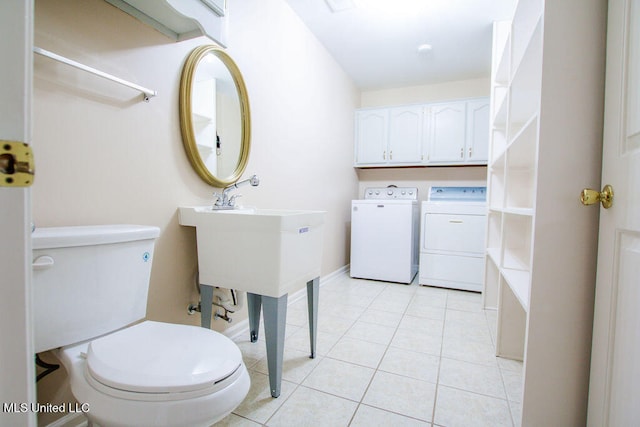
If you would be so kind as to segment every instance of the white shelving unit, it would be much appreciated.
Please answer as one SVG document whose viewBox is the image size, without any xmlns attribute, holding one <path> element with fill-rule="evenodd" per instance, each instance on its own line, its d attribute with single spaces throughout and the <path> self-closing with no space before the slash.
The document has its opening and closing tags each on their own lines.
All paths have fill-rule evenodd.
<svg viewBox="0 0 640 427">
<path fill-rule="evenodd" d="M 494 57 L 492 78 L 491 114 L 492 122 L 488 173 L 489 201 L 487 252 L 488 264 L 487 273 L 492 280 L 486 280 L 485 306 L 489 308 L 499 308 L 503 291 L 499 288 L 507 286 L 526 313 L 529 305 L 529 292 L 531 272 L 532 238 L 535 211 L 538 129 L 540 106 L 540 90 L 542 75 L 542 0 L 524 0 L 519 3 L 513 22 L 499 22 L 494 24 Z"/>
<path fill-rule="evenodd" d="M 572 0 L 560 2 L 540 0 L 519 0 L 511 22 L 498 22 L 494 24 L 488 175 L 487 241 L 484 297 L 485 308 L 497 310 L 496 356 L 524 361 L 521 426 L 558 425 L 585 425 L 591 328 L 594 271 L 593 260 L 595 243 L 587 235 L 594 222 L 591 213 L 580 209 L 578 195 L 583 186 L 598 185 L 599 167 L 587 168 L 598 161 L 601 127 L 603 74 L 605 2 Z"/>
</svg>

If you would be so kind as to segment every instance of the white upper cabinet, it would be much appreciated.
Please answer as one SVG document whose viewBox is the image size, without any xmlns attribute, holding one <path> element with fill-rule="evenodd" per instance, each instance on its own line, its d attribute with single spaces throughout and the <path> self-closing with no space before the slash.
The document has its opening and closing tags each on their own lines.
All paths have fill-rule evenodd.
<svg viewBox="0 0 640 427">
<path fill-rule="evenodd" d="M 410 106 L 406 107 L 401 107 L 391 108 L 389 112 L 389 142 L 388 146 L 389 152 L 387 156 L 389 163 L 400 164 L 404 163 L 415 164 L 422 161 L 422 127 L 423 123 L 421 106 Z"/>
<path fill-rule="evenodd" d="M 356 164 L 371 165 L 383 165 L 386 161 L 386 156 L 388 136 L 388 121 L 389 113 L 387 108 L 366 110 L 356 112 L 356 131 L 355 160 Z"/>
<path fill-rule="evenodd" d="M 364 109 L 356 111 L 355 167 L 376 167 L 450 165 L 487 165 L 487 160 L 489 133 L 489 98 L 479 98 L 440 103 Z"/>
<path fill-rule="evenodd" d="M 429 119 L 428 139 L 429 143 L 428 161 L 434 163 L 456 163 L 464 161 L 464 154 L 466 130 L 466 102 L 453 102 L 455 103 L 439 104 L 427 108 Z"/>
<path fill-rule="evenodd" d="M 488 99 L 469 101 L 467 104 L 467 132 L 465 154 L 465 158 L 467 163 L 487 164 L 488 156 L 489 134 L 490 110 L 490 105 Z"/>
</svg>

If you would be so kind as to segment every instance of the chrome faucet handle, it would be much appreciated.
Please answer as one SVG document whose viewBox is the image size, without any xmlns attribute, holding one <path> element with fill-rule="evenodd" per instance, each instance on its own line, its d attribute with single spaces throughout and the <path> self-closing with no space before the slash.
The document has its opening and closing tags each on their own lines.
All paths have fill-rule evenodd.
<svg viewBox="0 0 640 427">
<path fill-rule="evenodd" d="M 220 206 L 224 205 L 224 195 L 216 192 L 214 193 L 213 194 L 214 202 L 214 206 Z"/>
<path fill-rule="evenodd" d="M 243 197 L 242 196 L 241 194 L 234 194 L 229 198 L 228 205 L 231 206 L 235 206 L 236 199 L 239 197 Z"/>
</svg>

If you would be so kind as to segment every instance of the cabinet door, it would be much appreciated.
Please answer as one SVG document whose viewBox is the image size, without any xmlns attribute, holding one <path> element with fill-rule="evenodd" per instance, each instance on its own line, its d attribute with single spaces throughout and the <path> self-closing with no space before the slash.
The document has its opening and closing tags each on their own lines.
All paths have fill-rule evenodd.
<svg viewBox="0 0 640 427">
<path fill-rule="evenodd" d="M 467 136 L 465 158 L 467 163 L 486 163 L 488 158 L 489 128 L 489 99 L 480 99 L 467 102 Z"/>
<path fill-rule="evenodd" d="M 356 129 L 355 162 L 356 165 L 369 164 L 378 164 L 386 162 L 387 152 L 388 116 L 388 109 L 377 109 L 356 112 Z"/>
<path fill-rule="evenodd" d="M 410 163 L 415 164 L 421 162 L 422 142 L 422 106 L 408 106 L 406 107 L 399 107 L 390 109 L 389 118 L 389 147 L 388 158 L 389 162 L 393 164 Z"/>
<path fill-rule="evenodd" d="M 438 162 L 445 163 L 462 163 L 464 160 L 464 155 L 466 128 L 465 124 L 466 114 L 466 102 L 453 102 L 455 103 L 437 104 L 430 107 L 429 122 L 429 148 L 430 146 L 429 159 L 430 163 Z"/>
</svg>

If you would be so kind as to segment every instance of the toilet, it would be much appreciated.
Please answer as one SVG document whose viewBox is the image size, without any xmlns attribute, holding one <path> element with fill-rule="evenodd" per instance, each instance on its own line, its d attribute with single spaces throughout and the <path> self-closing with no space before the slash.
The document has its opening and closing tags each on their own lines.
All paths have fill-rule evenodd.
<svg viewBox="0 0 640 427">
<path fill-rule="evenodd" d="M 32 233 L 33 253 L 33 300 L 35 345 L 37 353 L 52 349 L 67 371 L 72 392 L 84 414 L 90 422 L 103 427 L 120 426 L 209 426 L 225 417 L 239 405 L 248 393 L 250 380 L 239 349 L 235 343 L 220 333 L 199 327 L 142 320 L 145 316 L 154 246 L 160 230 L 156 227 L 129 225 L 91 226 L 39 228 Z"/>
</svg>

